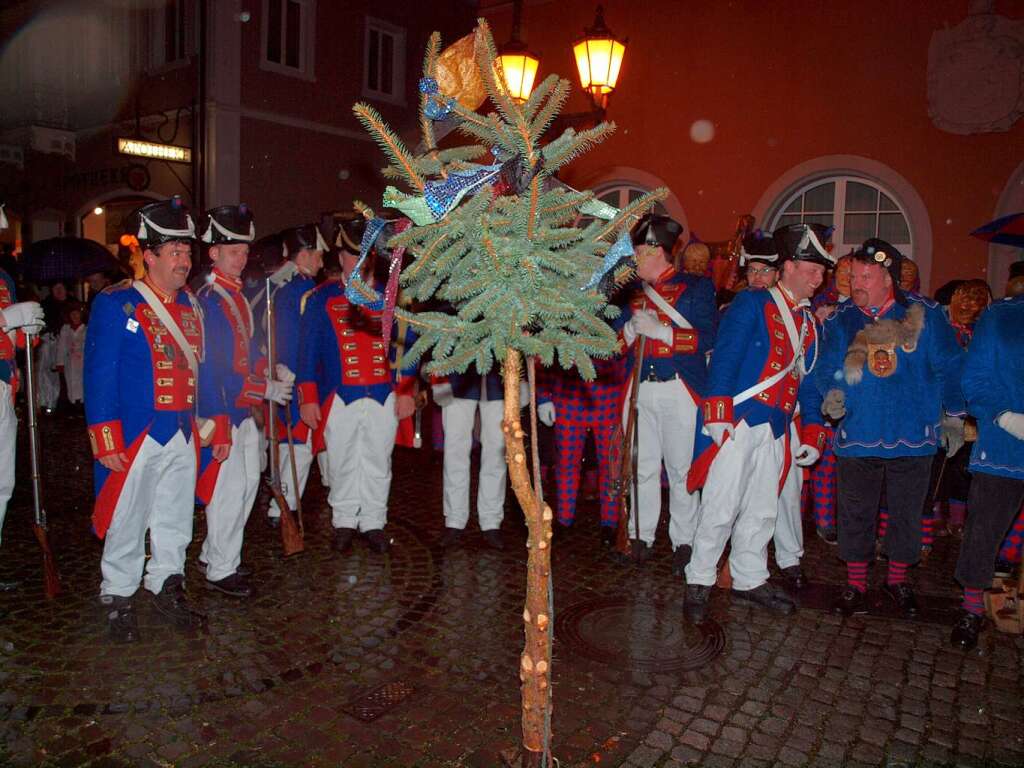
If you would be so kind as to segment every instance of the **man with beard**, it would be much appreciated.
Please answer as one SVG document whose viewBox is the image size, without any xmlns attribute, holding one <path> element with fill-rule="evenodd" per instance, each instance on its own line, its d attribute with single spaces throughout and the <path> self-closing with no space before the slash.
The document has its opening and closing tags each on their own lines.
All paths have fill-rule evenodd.
<svg viewBox="0 0 1024 768">
<path fill-rule="evenodd" d="M 932 459 L 940 444 L 953 454 L 962 445 L 964 404 L 958 385 L 963 356 L 949 324 L 933 302 L 899 289 L 902 254 L 888 242 L 876 238 L 868 240 L 854 252 L 851 277 L 852 299 L 825 323 L 825 340 L 816 379 L 824 398 L 823 412 L 837 422 L 835 447 L 838 478 L 839 554 L 847 562 L 848 582 L 833 609 L 847 616 L 866 612 L 867 567 L 875 555 L 876 520 L 883 485 L 887 494 L 890 524 L 883 545 L 889 561 L 885 590 L 905 617 L 917 614 L 916 597 L 907 582 L 907 570 L 920 559 L 922 510 L 928 489 Z"/>
<path fill-rule="evenodd" d="M 816 365 L 818 335 L 808 302 L 823 281 L 826 268 L 834 262 L 825 246 L 826 228 L 818 224 L 798 224 L 781 228 L 773 236 L 782 261 L 781 277 L 773 289 L 740 291 L 723 317 L 709 371 L 707 392 L 701 412 L 695 459 L 689 474 L 689 489 L 704 488 L 692 557 L 686 571 L 685 613 L 693 622 L 704 619 L 718 563 L 727 542 L 731 540 L 730 566 L 735 597 L 780 614 L 791 614 L 797 607 L 790 595 L 768 583 L 767 548 L 776 528 L 780 493 L 795 462 L 807 467 L 819 458 L 824 436 L 820 426 L 819 396 L 806 376 Z M 791 422 L 799 401 L 805 421 L 795 455 L 791 446 Z"/>
<path fill-rule="evenodd" d="M 186 549 L 192 538 L 197 451 L 194 425 L 198 364 L 204 348 L 200 310 L 184 288 L 191 268 L 195 229 L 192 219 L 179 196 L 166 201 L 150 203 L 132 213 L 126 220 L 126 231 L 138 240 L 146 270 L 142 280 L 121 282 L 104 290 L 94 302 L 86 337 L 85 388 L 86 417 L 95 466 L 96 500 L 92 520 L 95 533 L 103 539 L 101 599 L 113 640 L 132 643 L 140 637 L 132 599 L 145 572 L 144 586 L 153 596 L 158 615 L 182 631 L 198 623 L 185 593 L 184 568 Z"/>
</svg>

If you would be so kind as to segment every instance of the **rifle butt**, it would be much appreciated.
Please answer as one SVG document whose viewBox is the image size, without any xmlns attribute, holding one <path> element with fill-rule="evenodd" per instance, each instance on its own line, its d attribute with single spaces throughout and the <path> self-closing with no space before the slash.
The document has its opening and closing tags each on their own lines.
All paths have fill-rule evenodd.
<svg viewBox="0 0 1024 768">
<path fill-rule="evenodd" d="M 45 594 L 48 599 L 54 599 L 62 590 L 54 556 L 51 549 L 46 528 L 41 525 L 33 523 L 34 533 L 42 551 L 43 561 L 43 578 Z"/>
</svg>

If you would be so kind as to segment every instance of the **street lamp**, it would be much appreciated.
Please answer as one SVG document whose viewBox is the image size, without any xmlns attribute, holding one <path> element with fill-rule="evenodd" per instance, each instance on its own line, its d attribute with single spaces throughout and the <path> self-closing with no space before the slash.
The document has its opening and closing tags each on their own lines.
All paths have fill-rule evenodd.
<svg viewBox="0 0 1024 768">
<path fill-rule="evenodd" d="M 573 50 L 580 77 L 581 87 L 590 94 L 595 110 L 603 111 L 607 108 L 608 97 L 615 89 L 625 51 L 626 40 L 619 41 L 605 24 L 602 6 L 598 6 L 594 25 L 586 29 L 583 37 L 574 44 Z"/>
<path fill-rule="evenodd" d="M 520 39 L 522 0 L 513 0 L 513 26 L 510 40 L 501 47 L 497 60 L 505 87 L 509 95 L 519 103 L 526 102 L 532 91 L 539 64 L 539 60 Z"/>
</svg>

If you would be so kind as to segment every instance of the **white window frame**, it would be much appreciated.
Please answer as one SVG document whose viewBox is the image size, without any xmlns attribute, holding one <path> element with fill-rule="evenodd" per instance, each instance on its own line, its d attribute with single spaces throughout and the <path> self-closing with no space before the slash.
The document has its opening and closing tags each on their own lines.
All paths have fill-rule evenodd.
<svg viewBox="0 0 1024 768">
<path fill-rule="evenodd" d="M 165 6 L 162 1 L 155 6 L 146 9 L 146 23 L 148 35 L 148 49 L 145 53 L 147 70 L 151 74 L 157 74 L 187 66 L 197 50 L 195 35 L 195 0 L 178 0 L 182 3 L 184 34 L 184 47 L 183 56 L 169 61 L 164 58 L 165 48 Z"/>
<path fill-rule="evenodd" d="M 364 33 L 362 92 L 364 97 L 406 107 L 406 29 L 367 15 Z M 390 36 L 394 39 L 392 65 L 392 93 L 387 93 L 369 86 L 370 63 L 369 58 L 371 32 Z"/>
<path fill-rule="evenodd" d="M 779 226 L 780 220 L 786 213 L 791 204 L 810 190 L 827 183 L 835 183 L 835 192 L 832 211 L 805 211 L 800 215 L 813 215 L 832 214 L 834 230 L 831 238 L 837 257 L 842 256 L 861 245 L 862 241 L 846 243 L 845 239 L 846 186 L 849 181 L 871 187 L 884 194 L 897 206 L 895 211 L 885 210 L 880 213 L 898 213 L 903 216 L 911 242 L 892 242 L 907 258 L 913 258 L 914 254 L 913 229 L 912 222 L 906 206 L 895 192 L 884 185 L 870 178 L 848 174 L 825 175 L 805 182 L 789 193 L 774 206 L 768 229 L 773 230 Z M 851 211 L 848 213 L 858 213 L 862 211 Z"/>
<path fill-rule="evenodd" d="M 260 69 L 310 81 L 315 81 L 315 44 L 316 34 L 317 0 L 263 0 L 262 9 Z M 285 7 L 287 1 L 298 2 L 300 10 L 299 67 L 293 67 L 281 62 L 272 61 L 268 59 L 270 4 L 275 3 Z M 280 47 L 282 59 L 286 56 L 286 8 L 282 7 L 282 19 Z"/>
</svg>

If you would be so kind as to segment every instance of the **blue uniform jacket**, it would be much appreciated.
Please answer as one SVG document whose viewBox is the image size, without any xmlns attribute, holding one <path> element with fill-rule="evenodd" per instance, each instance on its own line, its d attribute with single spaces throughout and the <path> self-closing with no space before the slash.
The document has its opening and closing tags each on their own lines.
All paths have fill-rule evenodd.
<svg viewBox="0 0 1024 768">
<path fill-rule="evenodd" d="M 485 382 L 487 401 L 504 400 L 504 389 L 502 377 L 496 364 L 487 375 L 483 377 L 477 372 L 475 367 L 471 366 L 465 373 L 451 373 L 446 377 L 452 388 L 453 397 L 480 401 L 481 397 L 481 379 Z"/>
<path fill-rule="evenodd" d="M 965 405 L 960 386 L 963 352 L 950 325 L 934 302 L 915 294 L 906 294 L 908 306 L 893 302 L 879 319 L 904 319 L 911 307 L 922 307 L 924 322 L 914 350 L 907 353 L 899 344 L 894 349 L 895 370 L 888 376 L 878 377 L 864 364 L 862 381 L 851 385 L 844 373 L 844 361 L 856 334 L 874 320 L 851 302 L 841 306 L 825 323 L 821 360 L 816 373 L 816 382 L 822 395 L 833 389 L 843 390 L 846 398 L 846 415 L 836 427 L 835 452 L 837 456 L 890 458 L 933 455 L 937 450 L 943 408 L 949 415 L 965 415 Z"/>
<path fill-rule="evenodd" d="M 620 331 L 635 312 L 645 309 L 655 310 L 661 322 L 673 328 L 673 340 L 670 346 L 657 340 L 648 339 L 645 346 L 641 379 L 669 380 L 678 375 L 691 391 L 696 401 L 704 394 L 706 383 L 706 354 L 715 346 L 717 326 L 717 313 L 714 287 L 709 279 L 676 271 L 670 267 L 654 284 L 654 289 L 692 325 L 692 329 L 680 329 L 638 288 L 614 324 L 615 329 Z M 631 372 L 635 363 L 635 343 L 627 351 L 627 367 Z"/>
<path fill-rule="evenodd" d="M 983 313 L 975 327 L 973 338 L 967 353 L 962 379 L 962 385 L 969 413 L 978 420 L 978 438 L 971 455 L 970 470 L 1024 480 L 1024 442 L 1003 429 L 995 422 L 1003 411 L 1024 412 L 1024 295 L 995 302 Z"/>
<path fill-rule="evenodd" d="M 15 357 L 15 342 L 10 339 L 6 332 L 0 331 L 0 377 L 0 381 L 10 384 L 15 375 L 16 368 Z M 17 302 L 14 282 L 4 270 L 0 269 L 0 312 L 6 306 Z"/>
<path fill-rule="evenodd" d="M 417 365 L 405 358 L 396 371 L 394 356 L 397 348 L 393 338 L 388 350 L 384 350 L 379 327 L 381 313 L 351 304 L 345 296 L 345 286 L 342 280 L 329 280 L 316 288 L 306 299 L 302 317 L 297 373 L 298 398 L 302 404 L 314 402 L 325 406 L 336 393 L 346 405 L 367 396 L 383 404 L 392 391 L 411 395 L 414 390 Z M 410 349 L 415 338 L 410 329 L 406 334 L 404 350 Z"/>
</svg>

